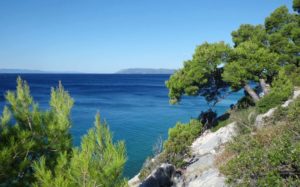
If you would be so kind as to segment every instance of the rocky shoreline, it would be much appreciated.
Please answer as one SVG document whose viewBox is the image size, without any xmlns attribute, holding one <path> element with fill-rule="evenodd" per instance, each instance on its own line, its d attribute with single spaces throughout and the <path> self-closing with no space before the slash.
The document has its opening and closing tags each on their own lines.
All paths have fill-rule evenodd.
<svg viewBox="0 0 300 187">
<path fill-rule="evenodd" d="M 191 158 L 187 158 L 186 160 L 189 164 L 186 168 L 176 172 L 176 170 L 172 171 L 172 174 L 169 179 L 173 182 L 173 187 L 180 187 L 187 186 L 191 187 L 208 186 L 225 186 L 225 177 L 221 175 L 215 163 L 215 159 L 218 155 L 222 153 L 224 149 L 224 144 L 230 141 L 235 134 L 235 122 L 221 128 L 216 132 L 212 132 L 208 130 L 201 136 L 192 143 L 191 150 L 192 154 Z M 138 175 L 133 178 L 129 181 L 129 186 L 132 187 L 157 187 L 155 186 L 147 185 L 147 181 L 152 180 L 155 178 L 159 181 L 166 180 L 164 175 L 157 176 L 156 169 L 143 183 L 139 180 Z M 162 164 L 159 170 L 168 170 L 167 164 Z M 179 172 L 182 175 L 178 175 Z"/>
<path fill-rule="evenodd" d="M 169 164 L 163 164 L 149 175 L 145 181 L 140 181 L 138 175 L 131 179 L 128 183 L 130 187 L 160 187 L 164 186 L 175 187 L 221 187 L 226 186 L 225 182 L 226 178 L 219 171 L 216 161 L 219 155 L 223 153 L 225 147 L 224 145 L 230 141 L 237 134 L 236 127 L 236 123 L 232 122 L 224 127 L 215 132 L 208 130 L 193 142 L 191 146 L 191 157 L 186 159 L 187 162 L 190 163 L 185 169 L 177 170 L 176 171 L 175 167 Z M 264 124 L 264 119 L 272 116 L 276 108 L 271 108 L 268 112 L 261 114 L 256 117 L 255 124 L 256 128 L 263 128 Z M 294 92 L 293 97 L 282 105 L 282 107 L 287 107 L 291 103 L 298 97 L 300 96 L 300 89 Z"/>
</svg>

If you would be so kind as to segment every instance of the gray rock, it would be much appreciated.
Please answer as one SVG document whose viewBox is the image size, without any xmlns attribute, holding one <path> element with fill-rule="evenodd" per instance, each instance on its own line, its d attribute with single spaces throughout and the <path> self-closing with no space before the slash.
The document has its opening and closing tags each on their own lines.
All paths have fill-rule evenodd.
<svg viewBox="0 0 300 187">
<path fill-rule="evenodd" d="M 192 154 L 199 157 L 199 155 L 211 154 L 215 154 L 218 150 L 220 146 L 226 143 L 231 140 L 234 135 L 236 134 L 235 130 L 236 126 L 235 122 L 231 123 L 226 126 L 221 128 L 216 132 L 214 132 L 206 131 L 204 134 L 194 141 L 191 147 L 192 150 Z"/>
<path fill-rule="evenodd" d="M 202 173 L 199 177 L 192 181 L 186 186 L 191 187 L 225 187 L 225 177 L 220 174 L 217 168 L 211 168 Z"/>
<path fill-rule="evenodd" d="M 273 108 L 271 109 L 267 112 L 263 114 L 258 115 L 256 118 L 255 123 L 255 127 L 258 128 L 258 129 L 263 127 L 265 123 L 264 122 L 265 119 L 271 117 L 276 110 L 276 108 Z"/>
<path fill-rule="evenodd" d="M 208 131 L 204 133 L 204 134 L 194 141 L 191 147 L 192 155 L 194 156 L 193 160 L 196 160 L 189 165 L 183 175 L 181 181 L 177 183 L 177 187 L 219 187 L 226 186 L 225 181 L 225 177 L 219 173 L 217 166 L 214 164 L 216 156 L 221 153 L 222 153 L 223 149 L 223 145 L 231 140 L 236 134 L 236 123 L 233 122 L 224 127 L 220 128 L 217 132 L 212 132 Z"/>
<path fill-rule="evenodd" d="M 173 177 L 175 176 L 176 172 L 176 170 L 174 166 L 170 164 L 163 164 L 158 168 L 148 177 L 146 179 L 139 187 L 171 187 L 173 184 Z"/>
</svg>

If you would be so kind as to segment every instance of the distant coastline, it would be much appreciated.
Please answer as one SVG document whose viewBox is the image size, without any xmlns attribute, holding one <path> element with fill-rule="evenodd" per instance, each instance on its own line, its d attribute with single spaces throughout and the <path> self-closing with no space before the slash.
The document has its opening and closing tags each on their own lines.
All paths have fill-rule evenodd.
<svg viewBox="0 0 300 187">
<path fill-rule="evenodd" d="M 16 73 L 49 73 L 45 71 L 35 70 L 20 69 L 0 69 L 0 73 L 13 73 L 11 74 Z"/>
<path fill-rule="evenodd" d="M 124 69 L 117 72 L 115 73 L 118 74 L 173 74 L 175 71 L 175 69 L 165 69 L 159 68 L 161 69 L 144 68 L 131 68 L 127 69 Z"/>
<path fill-rule="evenodd" d="M 0 74 L 78 74 L 82 72 L 64 72 L 48 71 L 37 70 L 23 69 L 16 69 L 2 68 L 4 69 L 0 69 Z"/>
</svg>

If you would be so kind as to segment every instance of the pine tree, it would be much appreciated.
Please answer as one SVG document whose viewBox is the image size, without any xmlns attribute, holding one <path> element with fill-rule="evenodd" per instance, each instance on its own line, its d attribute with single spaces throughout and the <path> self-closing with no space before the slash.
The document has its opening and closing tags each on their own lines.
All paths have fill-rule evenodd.
<svg viewBox="0 0 300 187">
<path fill-rule="evenodd" d="M 300 0 L 293 0 L 293 10 L 299 13 L 300 13 Z"/>
<path fill-rule="evenodd" d="M 300 65 L 300 59 L 299 55 L 300 47 L 299 48 L 300 42 L 300 19 L 298 14 L 291 14 L 286 6 L 281 6 L 272 12 L 269 17 L 265 18 L 265 25 L 266 31 L 269 35 L 268 34 L 269 47 L 271 51 L 276 53 L 280 55 L 280 61 L 282 65 L 293 64 L 299 67 Z M 295 11 L 298 3 L 294 1 Z"/>
<path fill-rule="evenodd" d="M 46 166 L 44 156 L 40 162 L 35 163 L 35 168 L 36 172 L 35 175 L 38 181 L 34 186 L 53 187 L 51 186 L 62 187 L 70 187 L 75 186 L 92 187 L 96 186 L 111 187 L 126 186 L 126 182 L 122 177 L 122 172 L 126 159 L 124 142 L 119 142 L 114 144 L 112 140 L 112 136 L 106 123 L 100 123 L 100 117 L 98 113 L 95 122 L 95 127 L 88 132 L 88 134 L 83 137 L 80 149 L 74 147 L 70 159 L 66 153 L 67 152 L 61 153 L 57 161 L 57 165 L 53 171 Z"/>
<path fill-rule="evenodd" d="M 57 88 L 51 88 L 50 109 L 45 111 L 41 110 L 38 105 L 31 96 L 29 87 L 27 83 L 19 78 L 17 80 L 17 88 L 15 92 L 8 91 L 6 95 L 7 103 L 0 118 L 0 186 L 32 186 L 34 183 L 39 186 L 95 186 L 95 184 L 102 186 L 117 186 L 123 184 L 122 171 L 126 159 L 124 143 L 121 142 L 114 144 L 112 140 L 112 136 L 106 124 L 100 125 L 100 118 L 97 116 L 94 129 L 90 130 L 88 134 L 82 140 L 81 149 L 76 148 L 72 148 L 72 138 L 70 133 L 71 123 L 70 114 L 73 104 L 73 100 L 60 83 Z"/>
<path fill-rule="evenodd" d="M 34 181 L 32 164 L 43 155 L 45 157 L 47 165 L 51 168 L 56 164 L 55 161 L 61 151 L 70 151 L 72 146 L 71 136 L 69 132 L 70 126 L 70 111 L 73 105 L 73 101 L 67 92 L 65 92 L 61 84 L 59 84 L 58 88 L 52 89 L 50 102 L 51 108 L 49 111 L 41 111 L 38 106 L 34 101 L 30 94 L 30 90 L 28 84 L 19 77 L 17 80 L 17 87 L 16 92 L 8 91 L 6 97 L 8 104 L 4 109 L 1 120 L 0 135 L 0 184 L 10 186 L 16 185 L 21 186 L 28 186 Z"/>
<path fill-rule="evenodd" d="M 184 62 L 184 67 L 174 73 L 166 83 L 169 90 L 170 103 L 174 104 L 180 102 L 182 95 L 186 94 L 189 95 L 196 96 L 200 95 L 205 97 L 208 102 L 214 102 L 219 99 L 220 95 L 220 90 L 226 86 L 221 77 L 222 69 L 218 66 L 222 66 L 228 59 L 231 49 L 229 45 L 223 42 L 213 43 L 211 44 L 206 42 L 200 45 L 196 48 L 192 59 Z"/>
<path fill-rule="evenodd" d="M 279 68 L 278 60 L 278 56 L 276 53 L 272 53 L 269 49 L 259 46 L 256 42 L 251 41 L 247 41 L 242 43 L 237 47 L 233 51 L 230 62 L 226 64 L 224 68 L 223 79 L 231 84 L 232 88 L 239 90 L 239 89 L 243 87 L 253 99 L 256 103 L 259 99 L 259 97 L 249 85 L 249 81 L 261 82 L 265 82 L 265 80 L 275 75 Z"/>
<path fill-rule="evenodd" d="M 220 94 L 224 92 L 231 92 L 225 87 L 229 84 L 234 90 L 238 90 L 243 87 L 256 103 L 260 99 L 255 91 L 248 85 L 249 81 L 258 82 L 265 95 L 269 92 L 266 84 L 271 84 L 273 77 L 277 75 L 279 67 L 291 66 L 296 68 L 300 67 L 300 21 L 299 10 L 300 0 L 294 0 L 293 7 L 297 14 L 290 13 L 287 7 L 281 6 L 271 13 L 265 20 L 264 25 L 258 25 L 242 24 L 237 30 L 232 32 L 232 37 L 234 44 L 233 50 L 227 45 L 222 44 L 222 42 L 211 44 L 205 43 L 197 47 L 192 59 L 184 62 L 184 66 L 172 75 L 166 84 L 169 90 L 170 103 L 175 103 L 180 102 L 182 95 L 204 96 L 207 101 L 222 99 L 229 94 Z M 221 65 L 225 68 L 220 68 Z"/>
</svg>

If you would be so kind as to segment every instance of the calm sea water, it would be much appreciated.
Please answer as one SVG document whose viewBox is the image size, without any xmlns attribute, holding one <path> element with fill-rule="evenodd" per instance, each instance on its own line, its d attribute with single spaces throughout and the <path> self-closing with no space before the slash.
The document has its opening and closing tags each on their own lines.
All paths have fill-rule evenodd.
<svg viewBox="0 0 300 187">
<path fill-rule="evenodd" d="M 169 105 L 168 98 L 168 91 L 164 84 L 170 75 L 130 75 L 108 74 L 24 74 L 20 76 L 29 83 L 33 97 L 39 103 L 40 107 L 46 109 L 48 105 L 50 94 L 50 88 L 57 85 L 60 79 L 75 101 L 75 104 L 72 113 L 72 117 L 73 125 L 71 131 L 74 137 L 74 144 L 79 145 L 81 136 L 85 134 L 89 128 L 93 126 L 94 117 L 97 111 L 100 111 L 101 117 L 107 121 L 114 134 L 114 140 L 124 140 L 126 144 L 128 159 L 126 166 L 124 175 L 128 177 L 134 176 L 140 169 L 146 157 L 152 154 L 152 149 L 153 145 L 160 136 L 165 139 L 169 128 L 174 126 L 177 121 L 186 122 L 191 118 L 196 118 L 200 112 L 207 109 L 208 107 L 204 99 L 200 97 L 185 97 L 179 105 Z M 7 90 L 15 90 L 17 74 L 0 74 L 0 109 L 2 110 L 5 103 L 4 95 Z M 235 103 L 237 99 L 241 97 L 242 93 L 240 92 L 231 95 L 216 106 L 216 111 L 220 114 L 226 111 L 230 105 Z"/>
</svg>

